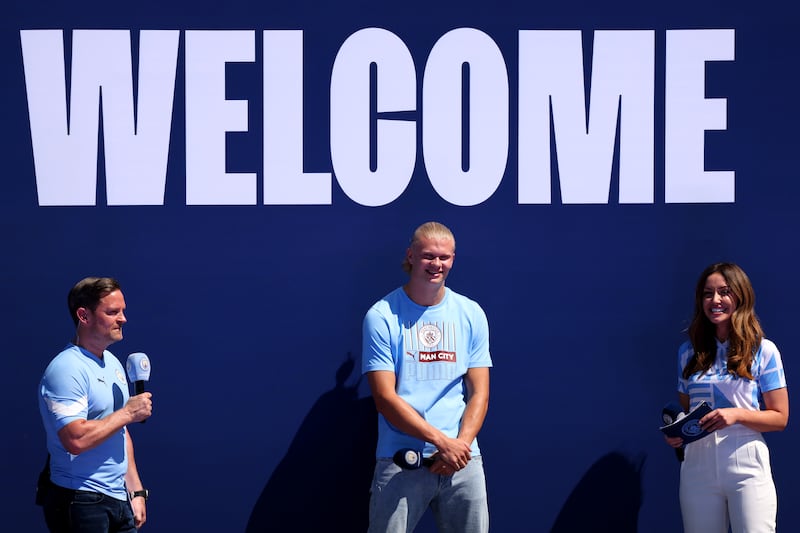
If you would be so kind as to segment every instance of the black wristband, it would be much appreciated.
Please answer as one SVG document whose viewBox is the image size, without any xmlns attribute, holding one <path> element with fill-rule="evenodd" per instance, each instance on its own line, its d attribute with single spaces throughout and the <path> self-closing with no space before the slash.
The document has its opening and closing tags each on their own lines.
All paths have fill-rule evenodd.
<svg viewBox="0 0 800 533">
<path fill-rule="evenodd" d="M 149 490 L 145 489 L 144 489 L 136 491 L 130 492 L 130 498 L 133 499 L 137 497 L 143 497 L 146 501 L 149 497 Z"/>
</svg>

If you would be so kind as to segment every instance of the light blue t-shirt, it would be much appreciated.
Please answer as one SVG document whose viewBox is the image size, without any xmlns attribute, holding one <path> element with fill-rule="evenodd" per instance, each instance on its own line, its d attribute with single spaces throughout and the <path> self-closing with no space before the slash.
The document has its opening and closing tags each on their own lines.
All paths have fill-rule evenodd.
<svg viewBox="0 0 800 533">
<path fill-rule="evenodd" d="M 55 484 L 66 488 L 99 492 L 120 500 L 127 500 L 127 495 L 124 480 L 128 465 L 125 441 L 125 428 L 121 429 L 96 447 L 76 455 L 70 454 L 62 445 L 57 433 L 66 425 L 77 420 L 98 420 L 123 407 L 129 398 L 128 385 L 123 366 L 115 356 L 106 350 L 102 359 L 76 345 L 70 344 L 50 362 L 42 378 L 39 389 L 39 407 L 47 437 L 47 447 L 50 454 L 51 479 Z"/>
<path fill-rule="evenodd" d="M 718 341 L 716 359 L 708 371 L 704 373 L 696 372 L 687 379 L 683 379 L 683 370 L 694 353 L 690 341 L 683 343 L 679 349 L 678 360 L 678 391 L 690 396 L 690 409 L 705 400 L 713 409 L 735 407 L 753 410 L 761 410 L 762 393 L 786 387 L 786 381 L 780 353 L 774 343 L 762 338 L 761 345 L 754 356 L 751 368 L 753 380 L 730 374 L 727 369 L 728 342 L 722 343 Z"/>
<path fill-rule="evenodd" d="M 489 333 L 486 315 L 477 303 L 447 288 L 443 300 L 435 306 L 421 306 L 413 302 L 401 287 L 395 290 L 373 305 L 366 314 L 363 325 L 362 373 L 373 371 L 393 371 L 396 375 L 396 390 L 399 396 L 408 403 L 427 421 L 451 438 L 457 437 L 461 421 L 466 405 L 466 387 L 463 378 L 469 368 L 493 366 L 489 351 Z M 426 457 L 436 451 L 434 446 L 402 433 L 380 414 L 376 457 L 392 457 L 397 450 L 404 448 L 422 449 Z M 476 438 L 471 445 L 473 455 L 480 455 Z"/>
</svg>

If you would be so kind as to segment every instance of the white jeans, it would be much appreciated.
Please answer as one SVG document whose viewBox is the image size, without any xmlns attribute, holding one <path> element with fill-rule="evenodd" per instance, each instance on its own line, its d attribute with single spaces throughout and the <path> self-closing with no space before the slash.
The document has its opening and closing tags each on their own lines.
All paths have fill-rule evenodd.
<svg viewBox="0 0 800 533">
<path fill-rule="evenodd" d="M 768 449 L 761 434 L 743 426 L 736 424 L 687 445 L 680 475 L 680 501 L 685 533 L 727 533 L 729 523 L 733 533 L 761 533 L 774 532 L 776 528 L 777 496 L 771 472 Z"/>
</svg>

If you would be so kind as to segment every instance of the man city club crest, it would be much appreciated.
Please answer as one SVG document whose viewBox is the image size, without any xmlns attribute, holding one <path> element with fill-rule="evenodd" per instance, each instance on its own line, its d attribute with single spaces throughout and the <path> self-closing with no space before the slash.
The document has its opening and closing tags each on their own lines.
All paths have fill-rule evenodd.
<svg viewBox="0 0 800 533">
<path fill-rule="evenodd" d="M 700 426 L 698 420 L 692 420 L 685 424 L 681 430 L 684 435 L 688 437 L 692 437 L 700 434 L 704 431 Z"/>
<path fill-rule="evenodd" d="M 441 341 L 442 337 L 442 333 L 438 326 L 431 324 L 426 324 L 419 329 L 418 336 L 419 341 L 427 348 L 431 348 L 438 345 Z"/>
</svg>

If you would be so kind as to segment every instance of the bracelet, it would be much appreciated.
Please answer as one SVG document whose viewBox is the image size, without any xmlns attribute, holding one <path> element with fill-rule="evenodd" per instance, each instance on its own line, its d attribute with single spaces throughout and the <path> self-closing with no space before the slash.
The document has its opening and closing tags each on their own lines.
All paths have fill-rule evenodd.
<svg viewBox="0 0 800 533">
<path fill-rule="evenodd" d="M 134 498 L 139 497 L 143 497 L 146 501 L 149 497 L 149 490 L 147 489 L 141 489 L 143 490 L 134 491 L 129 493 L 131 500 Z"/>
</svg>

